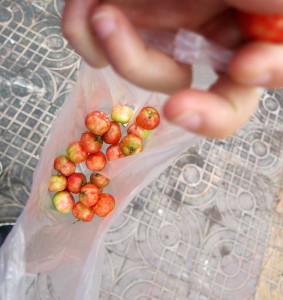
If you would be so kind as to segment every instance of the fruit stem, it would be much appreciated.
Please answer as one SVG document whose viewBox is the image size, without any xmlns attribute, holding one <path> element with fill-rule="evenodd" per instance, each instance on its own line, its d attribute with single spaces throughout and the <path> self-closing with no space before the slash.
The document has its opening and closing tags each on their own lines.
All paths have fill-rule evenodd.
<svg viewBox="0 0 283 300">
<path fill-rule="evenodd" d="M 82 220 L 78 219 L 77 220 L 72 223 L 75 224 L 81 221 Z"/>
</svg>

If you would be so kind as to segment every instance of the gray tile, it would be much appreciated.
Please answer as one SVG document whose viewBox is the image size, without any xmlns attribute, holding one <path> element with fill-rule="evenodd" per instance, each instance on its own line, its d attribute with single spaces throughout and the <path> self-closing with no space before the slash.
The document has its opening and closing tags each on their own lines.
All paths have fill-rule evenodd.
<svg viewBox="0 0 283 300">
<path fill-rule="evenodd" d="M 253 297 L 260 274 L 261 263 L 267 247 L 274 202 L 282 178 L 283 104 L 281 90 L 269 90 L 263 95 L 257 111 L 249 123 L 239 130 L 236 135 L 226 140 L 205 139 L 196 146 L 184 150 L 183 154 L 169 167 L 135 197 L 111 227 L 105 239 L 105 257 L 100 299 L 143 299 L 214 300 L 239 299 L 247 300 Z M 23 210 L 31 190 L 33 174 L 49 131 L 77 77 L 80 59 L 62 37 L 60 26 L 63 0 L 34 1 L 4 0 L 0 4 L 0 61 L 0 91 L 4 101 L 0 105 L 0 160 L 2 168 L 0 174 L 0 222 L 15 220 Z M 52 285 L 49 277 L 38 273 L 36 283 L 45 283 L 48 288 Z M 37 287 L 29 293 L 38 291 Z M 244 299 L 241 292 L 246 295 Z"/>
</svg>

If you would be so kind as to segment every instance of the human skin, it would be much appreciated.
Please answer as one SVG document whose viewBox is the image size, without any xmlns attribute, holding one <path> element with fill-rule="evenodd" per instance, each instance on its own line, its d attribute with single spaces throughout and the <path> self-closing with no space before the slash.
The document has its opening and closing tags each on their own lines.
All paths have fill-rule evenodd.
<svg viewBox="0 0 283 300">
<path fill-rule="evenodd" d="M 118 73 L 135 84 L 149 90 L 162 92 L 168 94 L 168 100 L 164 107 L 164 114 L 167 119 L 189 130 L 205 136 L 222 138 L 233 134 L 252 115 L 256 108 L 260 97 L 261 87 L 273 88 L 283 86 L 283 66 L 282 45 L 260 42 L 244 42 L 236 22 L 233 9 L 237 9 L 259 13 L 283 13 L 283 1 L 273 0 L 157 0 L 113 0 L 109 1 L 81 0 L 66 0 L 62 24 L 63 33 L 70 43 L 85 60 L 93 67 L 102 67 L 110 63 Z M 218 80 L 206 91 L 189 88 L 192 77 L 191 67 L 178 63 L 164 54 L 145 45 L 137 33 L 136 27 L 144 27 L 152 29 L 162 29 L 174 32 L 181 27 L 196 31 L 225 47 L 232 48 L 236 50 L 225 74 L 219 74 Z"/>
</svg>

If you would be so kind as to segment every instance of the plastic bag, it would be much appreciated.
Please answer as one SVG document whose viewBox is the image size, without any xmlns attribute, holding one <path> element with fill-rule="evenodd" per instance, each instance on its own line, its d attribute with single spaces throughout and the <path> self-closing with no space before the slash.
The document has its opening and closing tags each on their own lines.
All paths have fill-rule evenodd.
<svg viewBox="0 0 283 300">
<path fill-rule="evenodd" d="M 93 300 L 98 298 L 103 264 L 103 242 L 105 234 L 115 219 L 124 209 L 137 193 L 157 176 L 183 151 L 197 142 L 199 138 L 166 121 L 162 116 L 162 106 L 167 96 L 144 91 L 130 84 L 119 77 L 110 68 L 95 70 L 84 64 L 80 71 L 79 78 L 75 89 L 66 100 L 61 111 L 54 122 L 41 155 L 39 163 L 34 174 L 32 190 L 27 205 L 1 249 L 0 256 L 0 274 L 1 278 L 0 299 L 7 300 L 32 299 L 80 299 Z M 105 218 L 95 217 L 93 221 L 89 223 L 79 222 L 73 225 L 74 219 L 72 215 L 62 215 L 56 212 L 52 206 L 51 195 L 47 190 L 50 177 L 53 171 L 53 162 L 56 156 L 63 154 L 69 143 L 80 139 L 81 133 L 86 131 L 84 120 L 87 113 L 94 110 L 101 110 L 109 113 L 114 103 L 130 104 L 137 113 L 142 106 L 149 104 L 157 108 L 161 114 L 162 121 L 146 144 L 144 151 L 136 155 L 109 162 L 103 173 L 112 180 L 107 191 L 115 196 L 116 204 L 114 211 Z M 82 163 L 77 170 L 89 173 Z"/>
<path fill-rule="evenodd" d="M 228 64 L 233 55 L 233 51 L 225 48 L 207 39 L 203 36 L 195 32 L 184 29 L 179 29 L 176 34 L 171 32 L 140 29 L 139 32 L 144 41 L 149 45 L 169 55 L 179 62 L 191 65 L 205 65 L 210 66 L 214 71 L 225 72 Z"/>
</svg>

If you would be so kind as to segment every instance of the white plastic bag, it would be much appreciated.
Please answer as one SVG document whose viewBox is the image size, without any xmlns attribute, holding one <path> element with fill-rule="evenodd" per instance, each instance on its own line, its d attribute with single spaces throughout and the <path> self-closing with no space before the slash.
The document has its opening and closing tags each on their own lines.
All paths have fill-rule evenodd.
<svg viewBox="0 0 283 300">
<path fill-rule="evenodd" d="M 214 70 L 220 72 L 225 72 L 234 52 L 230 49 L 225 48 L 197 33 L 186 29 L 180 29 L 175 33 L 157 30 L 156 31 L 143 29 L 140 29 L 139 32 L 144 41 L 149 45 L 169 55 L 177 61 L 181 63 L 192 65 L 204 65 L 209 66 Z"/>
<path fill-rule="evenodd" d="M 167 122 L 162 116 L 162 106 L 166 97 L 165 95 L 151 93 L 138 88 L 124 81 L 109 68 L 99 70 L 95 70 L 83 65 L 80 71 L 79 78 L 75 89 L 66 100 L 57 118 L 54 122 L 34 175 L 32 190 L 27 205 L 1 249 L 0 256 L 0 276 L 1 280 L 0 293 L 0 300 L 39 299 L 93 300 L 98 298 L 103 261 L 103 243 L 104 237 L 115 218 L 119 215 L 138 192 L 156 177 L 182 152 L 191 145 L 196 143 L 199 138 Z M 51 196 L 47 190 L 50 177 L 53 171 L 53 162 L 56 156 L 64 154 L 69 143 L 80 139 L 82 132 L 86 131 L 84 120 L 87 113 L 94 110 L 101 110 L 109 113 L 114 103 L 123 103 L 132 105 L 137 113 L 143 106 L 148 104 L 157 108 L 161 114 L 161 123 L 148 141 L 143 152 L 132 156 L 119 159 L 108 163 L 104 173 L 111 181 L 108 191 L 115 196 L 116 204 L 114 211 L 105 218 L 95 217 L 93 221 L 89 223 L 79 222 L 73 225 L 74 219 L 72 215 L 62 215 L 56 212 L 52 205 Z M 87 173 L 87 169 L 81 163 L 81 170 Z"/>
</svg>

